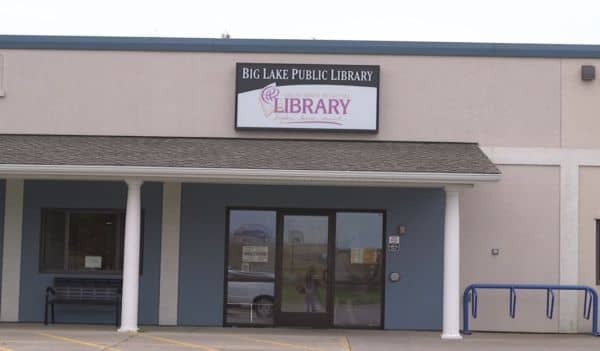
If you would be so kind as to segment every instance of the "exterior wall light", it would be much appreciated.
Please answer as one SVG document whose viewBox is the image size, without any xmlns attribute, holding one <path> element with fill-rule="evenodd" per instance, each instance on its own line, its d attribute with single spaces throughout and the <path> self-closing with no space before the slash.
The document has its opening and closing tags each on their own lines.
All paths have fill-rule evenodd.
<svg viewBox="0 0 600 351">
<path fill-rule="evenodd" d="M 391 272 L 389 275 L 389 280 L 392 282 L 396 282 L 400 281 L 400 274 L 397 272 Z"/>
<path fill-rule="evenodd" d="M 591 81 L 595 80 L 595 66 L 591 65 L 585 65 L 581 66 L 581 79 L 584 81 Z"/>
</svg>

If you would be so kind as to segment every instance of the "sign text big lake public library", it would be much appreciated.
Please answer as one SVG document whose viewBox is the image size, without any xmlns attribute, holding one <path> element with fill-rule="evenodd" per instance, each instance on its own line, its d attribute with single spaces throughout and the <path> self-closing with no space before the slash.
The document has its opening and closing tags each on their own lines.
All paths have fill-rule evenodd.
<svg viewBox="0 0 600 351">
<path fill-rule="evenodd" d="M 337 65 L 292 64 L 238 63 L 236 69 L 236 129 L 297 129 L 377 132 L 378 127 L 378 110 L 379 66 Z"/>
</svg>

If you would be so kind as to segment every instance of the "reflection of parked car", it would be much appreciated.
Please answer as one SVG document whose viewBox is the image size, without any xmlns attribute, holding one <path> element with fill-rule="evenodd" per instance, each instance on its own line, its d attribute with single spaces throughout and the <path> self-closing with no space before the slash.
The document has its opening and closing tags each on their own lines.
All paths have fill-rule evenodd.
<svg viewBox="0 0 600 351">
<path fill-rule="evenodd" d="M 248 306 L 252 305 L 257 316 L 262 317 L 271 317 L 273 313 L 274 293 L 274 274 L 267 272 L 245 272 L 229 269 L 228 272 L 228 303 L 233 305 Z"/>
</svg>

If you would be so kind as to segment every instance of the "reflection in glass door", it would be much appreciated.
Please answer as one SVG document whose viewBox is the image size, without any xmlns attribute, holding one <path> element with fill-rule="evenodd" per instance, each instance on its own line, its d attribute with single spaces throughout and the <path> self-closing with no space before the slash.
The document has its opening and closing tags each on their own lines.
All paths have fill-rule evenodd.
<svg viewBox="0 0 600 351">
<path fill-rule="evenodd" d="M 275 254 L 276 211 L 250 210 L 230 210 L 229 215 L 229 227 L 227 273 L 227 293 L 225 303 L 225 324 L 231 324 L 272 325 L 273 321 Z"/>
<path fill-rule="evenodd" d="M 379 211 L 293 210 L 229 209 L 227 257 L 225 273 L 227 292 L 224 301 L 224 313 L 225 325 L 275 325 L 325 327 L 382 327 L 385 256 L 383 248 L 384 212 Z"/>
<path fill-rule="evenodd" d="M 343 326 L 380 327 L 382 318 L 383 276 L 383 252 L 382 248 L 383 218 L 383 212 L 337 212 L 336 217 L 335 250 L 334 307 L 334 325 Z"/>
<path fill-rule="evenodd" d="M 329 259 L 330 216 L 326 215 L 282 214 L 281 229 L 279 267 L 278 302 L 277 306 L 276 323 L 285 325 L 320 326 L 325 326 L 329 325 L 330 299 L 328 268 L 330 264 Z"/>
</svg>

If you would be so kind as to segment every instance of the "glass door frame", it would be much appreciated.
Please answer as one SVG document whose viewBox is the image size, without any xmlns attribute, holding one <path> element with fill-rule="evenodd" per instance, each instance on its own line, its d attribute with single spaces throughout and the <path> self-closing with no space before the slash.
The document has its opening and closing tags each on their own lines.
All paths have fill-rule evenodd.
<svg viewBox="0 0 600 351">
<path fill-rule="evenodd" d="M 276 326 L 280 326 L 326 328 L 333 325 L 333 310 L 334 306 L 333 299 L 333 289 L 335 266 L 335 211 L 327 210 L 295 210 L 288 209 L 277 211 L 277 226 L 275 276 L 275 293 L 274 316 L 274 322 Z M 287 216 L 300 216 L 325 217 L 328 219 L 327 238 L 327 268 L 326 311 L 321 313 L 309 312 L 285 312 L 281 311 L 282 299 L 283 257 L 284 253 L 283 247 L 284 235 L 284 218 Z"/>
<path fill-rule="evenodd" d="M 386 297 L 387 265 L 387 210 L 371 208 L 317 208 L 313 209 L 307 208 L 271 207 L 263 206 L 232 206 L 225 207 L 225 242 L 223 292 L 223 326 L 237 326 L 260 327 L 266 325 L 260 325 L 232 323 L 227 322 L 226 313 L 228 293 L 228 279 L 230 220 L 230 211 L 235 210 L 275 211 L 276 215 L 276 245 L 274 302 L 273 308 L 274 318 L 272 327 L 283 326 L 278 323 L 276 315 L 280 298 L 278 290 L 279 285 L 281 265 L 279 258 L 281 254 L 283 214 L 329 216 L 330 220 L 329 232 L 328 263 L 329 268 L 328 281 L 329 298 L 330 307 L 328 311 L 328 320 L 326 325 L 319 325 L 315 327 L 353 329 L 384 329 Z M 335 280 L 336 222 L 336 214 L 345 213 L 379 213 L 383 214 L 381 239 L 382 243 L 381 305 L 380 322 L 379 327 L 367 326 L 335 326 L 333 318 L 334 314 Z"/>
</svg>

